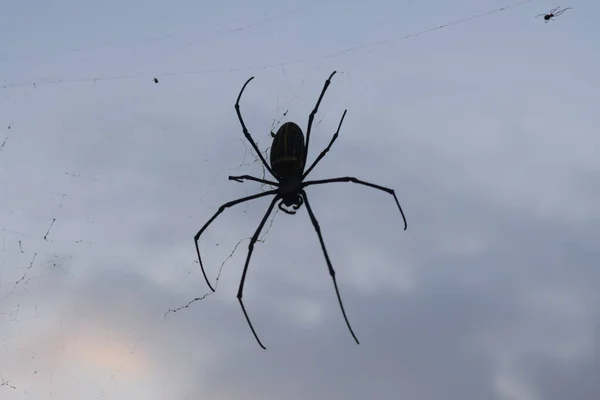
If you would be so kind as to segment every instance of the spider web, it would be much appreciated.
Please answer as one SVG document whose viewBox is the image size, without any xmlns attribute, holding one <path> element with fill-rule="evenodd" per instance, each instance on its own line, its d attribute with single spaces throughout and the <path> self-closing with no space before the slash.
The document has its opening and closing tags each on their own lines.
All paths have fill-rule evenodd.
<svg viewBox="0 0 600 400">
<path fill-rule="evenodd" d="M 72 268 L 82 247 L 90 248 L 94 242 L 88 238 L 74 236 L 66 240 L 64 230 L 77 221 L 92 225 L 100 221 L 91 207 L 81 213 L 83 187 L 93 187 L 100 179 L 83 171 L 68 170 L 60 173 L 61 181 L 59 186 L 42 185 L 31 198 L 32 202 L 17 202 L 15 179 L 0 181 L 0 199 L 3 203 L 0 228 L 0 323 L 5 329 L 11 326 L 16 327 L 0 333 L 0 346 L 7 356 L 14 354 L 17 326 L 25 327 L 33 320 L 37 320 L 43 311 L 40 295 L 49 282 L 77 279 L 77 273 Z M 0 170 L 3 176 L 16 176 L 14 167 L 17 154 L 30 143 L 18 121 L 10 120 L 0 138 Z M 241 162 L 230 169 L 239 170 L 259 163 L 263 176 L 266 172 L 252 148 L 244 140 L 240 140 L 245 149 Z M 1 375 L 0 390 L 27 391 L 8 376 Z M 34 228 L 18 222 L 31 210 L 42 205 L 36 212 L 36 223 Z M 217 285 L 224 266 L 233 256 L 239 246 L 250 238 L 246 238 L 239 241 L 230 254 L 221 264 L 217 278 Z M 258 242 L 264 242 L 276 213 Z M 108 257 L 112 259 L 127 259 L 131 256 L 114 254 Z M 218 189 L 214 184 L 215 180 L 221 177 L 221 171 L 216 171 L 211 188 Z M 39 356 L 32 351 L 31 360 L 40 360 Z M 110 375 L 112 382 L 118 373 L 118 369 Z M 210 206 L 203 198 L 198 199 L 206 205 Z M 56 171 L 49 170 L 45 172 L 51 174 Z"/>
<path fill-rule="evenodd" d="M 84 232 L 67 232 L 77 221 L 88 227 L 103 223 L 83 194 L 88 188 L 95 188 L 101 178 L 83 170 L 60 171 L 60 187 L 49 187 L 45 185 L 33 192 L 34 200 L 19 199 L 17 180 L 8 185 L 7 180 L 0 181 L 0 201 L 4 206 L 1 214 L 0 237 L 0 323 L 6 330 L 0 330 L 0 354 L 7 355 L 20 351 L 15 344 L 21 329 L 27 329 L 28 323 L 43 316 L 45 290 L 50 283 L 60 282 L 61 287 L 68 288 L 69 282 L 80 279 L 74 266 L 83 250 L 93 247 L 93 239 Z M 284 92 L 276 91 L 276 109 L 269 129 L 256 130 L 256 141 L 268 160 L 270 132 L 275 132 L 279 126 L 291 118 L 291 112 L 296 109 L 303 119 L 315 102 L 314 94 L 304 92 L 304 81 L 319 81 L 324 74 L 321 67 L 330 59 L 371 48 L 394 43 L 517 7 L 533 0 L 527 0 L 399 37 L 348 47 L 328 54 L 295 59 L 273 64 L 247 67 L 203 69 L 157 73 L 160 85 L 165 84 L 168 77 L 266 69 L 278 70 L 288 84 L 280 86 Z M 15 158 L 11 153 L 19 151 L 23 157 L 28 157 L 26 136 L 18 121 L 2 113 L 0 131 L 0 173 L 15 176 L 22 173 L 13 167 Z M 39 78 L 22 82 L 3 82 L 1 88 L 6 89 L 25 87 L 36 88 L 41 85 L 60 85 L 68 83 L 92 83 L 133 79 L 147 79 L 150 84 L 153 77 L 140 74 L 127 75 L 111 74 L 81 77 Z M 243 31 L 257 25 L 296 14 L 316 6 L 317 1 L 295 9 L 223 29 L 211 37 Z M 267 172 L 254 150 L 238 131 L 238 139 L 245 149 L 240 164 L 233 164 L 233 170 L 259 169 L 258 175 L 268 179 Z M 247 237 L 237 241 L 219 266 L 215 284 L 217 290 L 224 268 L 251 238 Z M 287 71 L 302 63 L 316 66 L 300 80 L 290 80 Z M 11 376 L 0 374 L 0 390 L 16 391 L 23 389 Z M 264 244 L 278 212 L 277 208 L 269 219 L 267 227 L 257 242 Z M 195 298 L 180 307 L 168 310 L 164 315 L 183 309 L 208 296 L 213 292 Z M 207 186 L 207 191 L 218 190 L 214 182 L 222 177 L 221 171 L 212 172 L 212 183 Z M 165 35 L 147 39 L 145 43 L 172 40 L 174 35 Z M 319 126 L 330 108 L 324 107 L 315 121 L 315 127 Z M 97 47 L 70 49 L 73 53 L 84 54 L 94 51 Z M 111 260 L 132 259 L 131 254 L 115 254 L 110 256 Z M 19 59 L 54 57 L 61 54 L 51 53 L 23 57 Z M 27 220 L 27 213 L 32 213 L 33 224 L 20 223 Z M 212 205 L 201 196 L 197 199 L 210 209 Z M 11 91 L 5 90 L 7 104 L 11 102 Z M 31 353 L 31 359 L 37 362 L 39 355 Z M 119 372 L 118 368 L 112 373 L 111 382 Z M 140 340 L 136 339 L 130 350 L 135 349 Z M 20 60 L 5 58 L 0 63 Z M 267 191 L 266 185 L 260 185 L 259 191 Z M 195 259 L 191 265 L 199 265 Z M 46 174 L 56 172 L 49 169 Z M 219 239 L 217 246 L 224 242 Z"/>
<path fill-rule="evenodd" d="M 270 146 L 264 146 L 263 143 L 271 143 L 272 139 L 271 133 L 276 132 L 283 123 L 287 122 L 290 109 L 303 97 L 302 92 L 306 78 L 304 78 L 292 83 L 286 74 L 285 67 L 281 67 L 282 79 L 288 83 L 284 93 L 276 92 L 276 113 L 278 117 L 273 118 L 269 130 L 265 133 L 263 129 L 257 134 L 252 134 L 255 140 L 259 149 L 264 148 L 262 152 L 265 159 L 269 161 L 269 156 Z M 243 136 L 238 139 L 244 147 L 244 153 L 240 162 L 235 169 L 247 172 L 250 167 L 258 168 L 260 171 L 259 177 L 263 179 L 272 179 L 258 155 L 254 149 Z M 192 299 L 185 304 L 175 308 L 169 308 L 164 315 L 164 319 L 169 314 L 188 308 L 194 303 L 208 297 L 216 292 L 224 266 L 233 258 L 241 244 L 250 242 L 251 236 L 238 240 L 231 251 L 220 265 L 215 281 L 215 292 L 208 291 L 203 295 Z M 268 234 L 279 211 L 276 208 L 269 218 L 266 228 L 257 241 L 257 243 L 265 243 Z M 260 192 L 271 190 L 271 186 L 264 184 L 260 184 Z M 314 75 L 320 71 L 321 64 L 311 70 L 310 76 Z M 322 113 L 319 113 L 321 118 L 316 121 L 314 127 L 318 126 L 322 122 Z M 246 211 L 249 211 L 249 204 L 245 202 L 244 207 Z M 195 266 L 199 265 L 198 259 L 191 262 Z M 219 242 L 216 246 L 220 246 Z"/>
<path fill-rule="evenodd" d="M 535 0 L 523 0 L 512 4 L 462 18 L 404 35 L 347 47 L 327 54 L 312 56 L 269 64 L 243 67 L 234 67 L 201 69 L 182 71 L 162 72 L 149 77 L 139 73 L 115 75 L 105 75 L 90 77 L 68 78 L 42 78 L 24 82 L 3 83 L 0 88 L 5 89 L 24 87 L 36 88 L 40 85 L 51 85 L 71 83 L 95 83 L 105 81 L 137 79 L 145 79 L 156 82 L 158 78 L 167 77 L 199 75 L 273 69 L 300 64 L 307 64 L 326 60 L 383 46 L 390 45 L 443 29 L 493 15 L 514 8 L 520 7 Z M 283 14 L 252 23 L 246 26 L 233 29 L 229 32 L 236 32 L 246 29 L 311 8 L 315 3 L 311 4 Z M 69 51 L 91 51 L 99 46 L 83 49 L 73 49 Z M 26 59 L 31 57 L 7 59 L 3 61 L 13 61 L 21 59 Z M 166 35 L 154 39 L 165 39 L 174 35 Z"/>
</svg>

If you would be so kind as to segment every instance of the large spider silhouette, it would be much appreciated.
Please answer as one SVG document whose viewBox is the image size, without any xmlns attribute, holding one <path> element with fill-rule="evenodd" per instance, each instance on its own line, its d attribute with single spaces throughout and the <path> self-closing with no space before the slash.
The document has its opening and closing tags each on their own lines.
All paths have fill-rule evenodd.
<svg viewBox="0 0 600 400">
<path fill-rule="evenodd" d="M 293 122 L 286 122 L 278 130 L 276 134 L 271 133 L 273 140 L 270 153 L 270 165 L 266 161 L 249 132 L 241 116 L 239 102 L 243 92 L 248 84 L 254 77 L 249 78 L 243 86 L 238 96 L 235 106 L 236 112 L 243 130 L 243 134 L 252 146 L 266 169 L 277 181 L 272 181 L 247 175 L 237 176 L 229 176 L 229 180 L 240 182 L 245 180 L 259 182 L 276 188 L 274 189 L 228 202 L 219 207 L 218 211 L 212 216 L 198 232 L 194 237 L 196 249 L 203 275 L 210 289 L 215 291 L 208 279 L 202 263 L 198 242 L 201 235 L 207 228 L 225 209 L 241 203 L 271 195 L 275 195 L 251 239 L 237 295 L 240 305 L 252 332 L 261 348 L 266 349 L 258 337 L 249 317 L 242 300 L 244 284 L 251 256 L 255 245 L 263 228 L 277 201 L 279 209 L 289 214 L 294 214 L 304 204 L 317 235 L 332 279 L 340 307 L 347 326 L 357 344 L 360 344 L 349 323 L 341 298 L 335 276 L 335 272 L 327 251 L 319 224 L 310 205 L 307 195 L 304 189 L 308 186 L 339 182 L 351 182 L 377 189 L 388 193 L 393 196 L 404 221 L 404 230 L 408 229 L 406 219 L 394 190 L 358 179 L 354 177 L 341 177 L 321 180 L 305 181 L 307 176 L 327 153 L 337 138 L 347 110 L 344 111 L 336 131 L 328 145 L 311 164 L 309 168 L 305 170 L 310 137 L 313 121 L 325 93 L 336 71 L 333 71 L 326 81 L 316 104 L 309 116 L 305 142 L 301 128 Z M 283 206 L 293 208 L 288 210 Z"/>
</svg>

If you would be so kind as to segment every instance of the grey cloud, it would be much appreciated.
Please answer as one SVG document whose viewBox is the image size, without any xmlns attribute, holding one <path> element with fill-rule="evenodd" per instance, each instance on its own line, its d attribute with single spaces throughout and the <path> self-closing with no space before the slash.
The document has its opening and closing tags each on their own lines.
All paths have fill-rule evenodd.
<svg viewBox="0 0 600 400">
<path fill-rule="evenodd" d="M 599 307 L 598 282 L 597 166 L 593 132 L 595 82 L 589 75 L 596 58 L 582 55 L 591 43 L 582 36 L 556 54 L 548 52 L 558 37 L 573 35 L 586 24 L 526 25 L 506 32 L 507 19 L 525 18 L 520 12 L 487 21 L 475 39 L 471 29 L 441 31 L 398 46 L 277 69 L 193 76 L 164 76 L 156 86 L 150 78 L 159 72 L 227 65 L 260 65 L 292 55 L 324 54 L 353 40 L 311 36 L 265 39 L 266 26 L 239 39 L 225 38 L 203 52 L 175 41 L 163 61 L 141 52 L 93 65 L 82 58 L 74 65 L 39 63 L 38 70 L 70 76 L 121 73 L 137 68 L 151 74 L 148 79 L 30 88 L 0 100 L 14 121 L 8 142 L 0 154 L 0 215 L 3 240 L 0 261 L 0 354 L 0 374 L 19 389 L 0 388 L 1 398 L 176 398 L 299 398 L 516 399 L 592 398 L 597 391 Z M 402 231 L 401 218 L 390 196 L 350 183 L 311 188 L 308 192 L 335 267 L 347 313 L 362 345 L 356 346 L 346 329 L 317 239 L 303 208 L 295 217 L 278 213 L 264 243 L 257 245 L 248 277 L 244 300 L 257 331 L 269 350 L 264 352 L 256 345 L 235 297 L 248 244 L 245 240 L 224 267 L 216 294 L 164 318 L 165 312 L 208 292 L 195 258 L 192 235 L 227 200 L 258 192 L 261 185 L 230 183 L 227 174 L 262 174 L 258 163 L 237 168 L 248 149 L 232 106 L 239 89 L 248 76 L 257 77 L 244 96 L 242 107 L 247 124 L 263 150 L 269 145 L 271 124 L 290 106 L 288 117 L 303 125 L 330 70 L 340 70 L 329 90 L 312 140 L 311 157 L 327 144 L 345 107 L 350 110 L 338 141 L 312 178 L 350 175 L 397 189 L 410 229 Z M 201 242 L 211 282 L 236 242 L 252 234 L 267 206 L 266 199 L 226 211 Z M 36 251 L 38 255 L 26 285 L 16 285 Z M 410 29 L 428 22 L 399 13 Z M 58 219 L 47 242 L 41 239 L 53 217 Z M 287 26 L 292 31 L 308 20 L 307 16 Z M 26 253 L 21 254 L 16 241 L 21 239 Z M 18 76 L 39 73 L 34 68 Z M 301 39 L 303 48 L 290 46 Z"/>
</svg>

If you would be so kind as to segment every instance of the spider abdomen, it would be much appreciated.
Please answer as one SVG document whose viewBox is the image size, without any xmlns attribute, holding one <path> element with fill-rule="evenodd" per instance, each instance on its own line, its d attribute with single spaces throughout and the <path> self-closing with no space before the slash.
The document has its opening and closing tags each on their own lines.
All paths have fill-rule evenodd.
<svg viewBox="0 0 600 400">
<path fill-rule="evenodd" d="M 293 122 L 285 122 L 278 130 L 274 137 L 270 154 L 270 162 L 272 170 L 281 180 L 295 175 L 301 175 L 304 167 L 304 160 L 305 142 L 304 135 L 301 128 Z"/>
</svg>

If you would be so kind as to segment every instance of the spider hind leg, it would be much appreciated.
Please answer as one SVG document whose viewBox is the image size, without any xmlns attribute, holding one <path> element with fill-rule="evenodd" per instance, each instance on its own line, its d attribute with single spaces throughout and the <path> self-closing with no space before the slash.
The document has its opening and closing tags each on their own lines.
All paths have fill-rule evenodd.
<svg viewBox="0 0 600 400">
<path fill-rule="evenodd" d="M 237 295 L 238 300 L 248 324 L 254 336 L 261 348 L 267 350 L 260 340 L 251 322 L 242 300 L 243 294 L 243 290 L 250 260 L 253 252 L 255 243 L 257 242 L 260 234 L 277 201 L 280 199 L 278 195 L 273 198 L 270 204 L 268 209 L 255 232 L 251 239 L 247 256 L 242 275 Z"/>
<path fill-rule="evenodd" d="M 316 232 L 324 255 L 328 268 L 330 275 L 332 279 L 337 297 L 343 316 L 343 317 L 350 332 L 357 344 L 360 344 L 350 324 L 345 311 L 339 290 L 337 282 L 335 275 L 335 271 L 333 267 L 326 248 L 321 231 L 320 226 L 310 206 L 306 193 L 302 190 L 301 195 L 304 199 L 305 204 L 312 224 Z"/>
<path fill-rule="evenodd" d="M 204 225 L 196 234 L 194 237 L 195 246 L 197 254 L 200 267 L 205 280 L 212 292 L 215 292 L 215 290 L 209 281 L 205 271 L 200 252 L 199 245 L 199 240 L 202 234 L 215 219 L 226 209 L 238 204 L 248 201 L 263 197 L 271 194 L 276 195 L 277 193 L 277 189 L 269 191 L 260 193 L 242 198 L 231 201 L 221 205 L 217 211 Z"/>
</svg>

